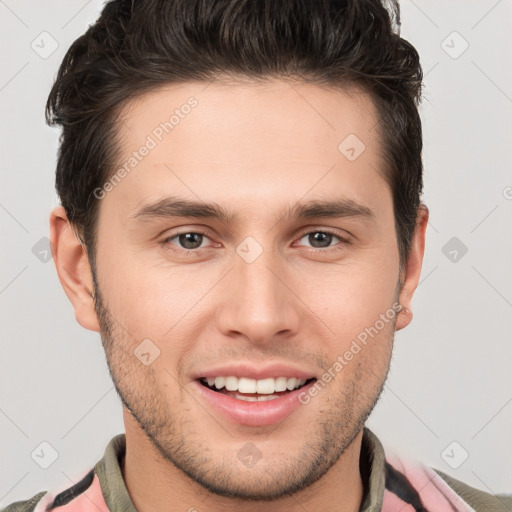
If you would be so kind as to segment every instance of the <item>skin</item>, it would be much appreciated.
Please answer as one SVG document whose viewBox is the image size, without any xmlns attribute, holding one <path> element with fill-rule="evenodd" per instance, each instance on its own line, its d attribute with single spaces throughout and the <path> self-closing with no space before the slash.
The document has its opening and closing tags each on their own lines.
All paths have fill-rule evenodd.
<svg viewBox="0 0 512 512">
<path fill-rule="evenodd" d="M 77 321 L 84 327 L 101 333 L 111 374 L 122 402 L 128 450 L 122 467 L 125 483 L 137 510 L 279 511 L 298 510 L 358 511 L 363 491 L 358 465 L 363 425 L 381 392 L 388 371 L 395 331 L 405 328 L 412 320 L 411 301 L 421 273 L 428 209 L 420 208 L 409 256 L 401 275 L 391 192 L 381 174 L 382 160 L 374 106 L 368 95 L 355 89 L 341 91 L 275 79 L 260 83 L 246 81 L 178 84 L 142 95 L 125 106 L 119 131 L 124 161 L 168 115 L 194 95 L 199 103 L 135 168 L 101 200 L 97 229 L 96 290 L 86 251 L 78 241 L 62 207 L 54 208 L 50 221 L 55 264 L 64 289 L 74 307 Z M 192 375 L 218 363 L 246 361 L 261 365 L 278 361 L 313 371 L 318 378 L 349 348 L 353 340 L 398 301 L 404 308 L 306 405 L 301 406 L 277 425 L 252 427 L 235 424 L 208 407 L 192 387 Z M 145 205 L 169 196 L 221 205 L 236 216 L 230 221 L 188 217 L 132 218 Z M 374 218 L 351 217 L 293 220 L 282 215 L 298 202 L 348 198 L 373 210 Z M 337 147 L 352 132 L 367 146 L 355 161 L 349 161 Z M 133 352 L 143 339 L 150 339 L 161 353 L 149 366 L 143 365 Z M 250 235 L 264 250 L 254 262 L 248 264 L 235 250 Z M 236 453 L 251 441 L 262 455 L 254 467 L 243 466 Z M 196 233 L 198 229 L 207 231 L 188 253 L 176 233 Z M 323 243 L 312 238 L 317 231 L 335 233 Z"/>
</svg>

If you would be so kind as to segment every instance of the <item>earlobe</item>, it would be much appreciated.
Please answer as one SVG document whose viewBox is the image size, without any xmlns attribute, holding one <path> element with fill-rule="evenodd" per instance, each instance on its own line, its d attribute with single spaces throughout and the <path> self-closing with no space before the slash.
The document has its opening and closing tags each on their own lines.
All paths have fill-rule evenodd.
<svg viewBox="0 0 512 512">
<path fill-rule="evenodd" d="M 419 282 L 424 254 L 426 228 L 428 223 L 429 211 L 426 205 L 422 204 L 419 206 L 416 222 L 416 227 L 412 237 L 410 250 L 405 267 L 403 271 L 402 285 L 399 297 L 399 302 L 402 308 L 397 318 L 395 329 L 397 331 L 407 326 L 412 320 L 413 313 L 411 308 L 412 298 Z"/>
<path fill-rule="evenodd" d="M 78 238 L 68 219 L 63 206 L 58 206 L 53 209 L 50 216 L 50 239 L 53 258 L 60 282 L 75 311 L 75 316 L 78 323 L 87 329 L 99 332 L 100 328 L 95 310 L 93 297 L 94 289 L 92 275 L 86 250 Z"/>
</svg>

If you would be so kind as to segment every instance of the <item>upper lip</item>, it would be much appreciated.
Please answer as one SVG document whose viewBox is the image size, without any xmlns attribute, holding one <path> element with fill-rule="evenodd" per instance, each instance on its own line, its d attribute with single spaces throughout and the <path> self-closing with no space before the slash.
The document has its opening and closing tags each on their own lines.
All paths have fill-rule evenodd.
<svg viewBox="0 0 512 512">
<path fill-rule="evenodd" d="M 269 378 L 275 378 L 282 377 L 303 379 L 307 380 L 315 377 L 315 372 L 281 363 L 268 364 L 264 366 L 257 366 L 248 362 L 233 363 L 225 364 L 209 368 L 196 373 L 191 378 L 196 379 L 221 376 L 234 376 L 239 378 L 243 377 L 258 380 Z"/>
</svg>

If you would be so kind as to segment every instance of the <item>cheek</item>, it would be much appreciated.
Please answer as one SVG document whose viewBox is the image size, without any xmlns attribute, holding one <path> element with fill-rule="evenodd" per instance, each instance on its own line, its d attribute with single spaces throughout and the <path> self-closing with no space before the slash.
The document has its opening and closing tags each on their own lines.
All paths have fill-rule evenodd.
<svg viewBox="0 0 512 512">
<path fill-rule="evenodd" d="M 151 337 L 147 331 L 147 326 L 152 324 L 154 320 L 155 308 L 161 299 L 162 290 L 165 286 L 163 282 L 152 279 L 148 268 L 142 261 L 138 260 L 136 255 L 114 248 L 119 247 L 115 240 L 110 240 L 111 243 L 103 243 L 102 248 L 98 247 L 97 258 L 98 266 L 97 270 L 99 287 L 106 307 L 110 313 L 124 329 L 124 336 L 128 334 L 136 340 Z M 124 258 L 119 257 L 116 253 L 124 253 Z"/>
<path fill-rule="evenodd" d="M 143 257 L 141 253 L 125 251 L 126 258 L 116 261 L 108 257 L 109 249 L 105 244 L 101 258 L 102 267 L 98 269 L 99 284 L 106 306 L 111 314 L 123 328 L 117 332 L 134 348 L 144 340 L 148 339 L 154 342 L 163 353 L 172 341 L 172 352 L 176 358 L 189 348 L 188 344 L 195 336 L 200 325 L 198 315 L 204 314 L 204 308 L 207 303 L 204 298 L 222 275 L 206 267 L 202 270 L 195 270 L 190 266 L 170 265 L 164 261 L 155 262 Z"/>
<path fill-rule="evenodd" d="M 356 336 L 361 330 L 374 324 L 381 314 L 385 314 L 397 300 L 398 268 L 398 260 L 392 252 L 387 257 L 385 251 L 381 248 L 369 250 L 363 255 L 320 270 L 314 273 L 302 270 L 295 276 L 297 287 L 300 281 L 301 298 L 334 332 L 337 339 L 346 339 Z M 388 316 L 392 316 L 392 312 L 388 312 Z"/>
</svg>

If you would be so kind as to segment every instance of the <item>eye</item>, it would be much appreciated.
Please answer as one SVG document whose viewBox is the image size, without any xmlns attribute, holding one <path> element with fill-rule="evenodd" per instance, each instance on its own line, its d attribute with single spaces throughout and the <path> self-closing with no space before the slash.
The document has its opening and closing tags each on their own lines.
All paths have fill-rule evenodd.
<svg viewBox="0 0 512 512">
<path fill-rule="evenodd" d="M 332 232 L 328 231 L 319 230 L 317 231 L 313 231 L 303 234 L 299 241 L 306 239 L 308 243 L 310 243 L 313 248 L 318 249 L 320 248 L 335 249 L 338 244 L 332 245 L 333 239 L 336 239 L 341 242 L 341 245 L 350 243 L 338 235 Z"/>
<path fill-rule="evenodd" d="M 195 252 L 196 250 L 208 247 L 206 242 L 209 238 L 206 232 L 197 231 L 188 231 L 175 234 L 163 240 L 163 244 L 172 250 L 184 252 Z M 304 238 L 308 242 L 313 249 L 323 249 L 323 253 L 332 250 L 337 250 L 339 245 L 342 246 L 351 242 L 332 232 L 323 230 L 305 232 L 298 241 L 301 242 Z M 215 244 L 219 248 L 222 244 Z M 333 245 L 337 238 L 338 242 Z"/>
<path fill-rule="evenodd" d="M 203 242 L 208 239 L 207 234 L 199 231 L 193 231 L 189 232 L 185 232 L 179 233 L 165 239 L 162 243 L 166 244 L 179 245 L 177 250 L 181 249 L 185 251 L 192 251 L 204 247 Z M 171 242 L 176 239 L 177 243 Z"/>
</svg>

